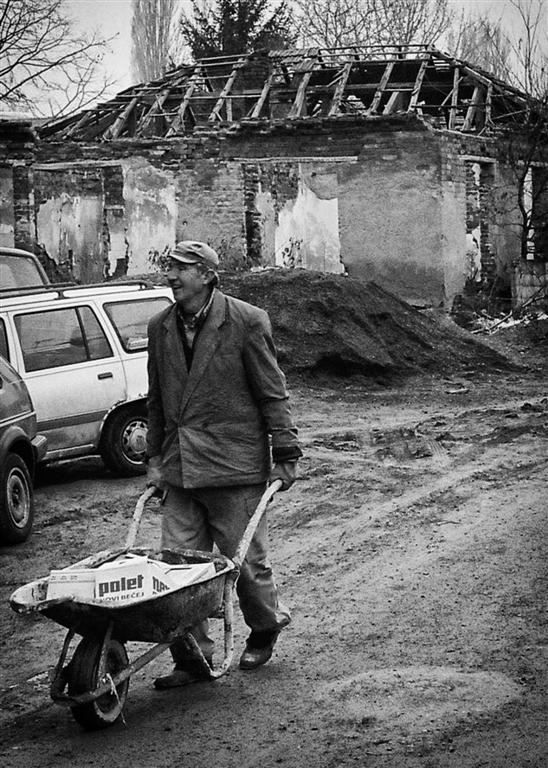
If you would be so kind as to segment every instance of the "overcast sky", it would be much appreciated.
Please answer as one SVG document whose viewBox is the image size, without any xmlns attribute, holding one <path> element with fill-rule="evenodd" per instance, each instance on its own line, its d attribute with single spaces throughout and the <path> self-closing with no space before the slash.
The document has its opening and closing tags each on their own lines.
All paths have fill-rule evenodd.
<svg viewBox="0 0 548 768">
<path fill-rule="evenodd" d="M 97 29 L 102 36 L 116 36 L 111 45 L 111 50 L 105 57 L 105 69 L 118 80 L 113 92 L 120 91 L 133 83 L 131 68 L 131 30 L 132 0 L 66 0 L 66 5 L 75 20 L 86 31 Z M 455 10 L 469 10 L 476 9 L 488 11 L 495 19 L 503 18 L 509 24 L 512 19 L 512 10 L 507 0 L 448 0 Z M 189 0 L 181 0 L 186 4 L 190 4 Z"/>
</svg>

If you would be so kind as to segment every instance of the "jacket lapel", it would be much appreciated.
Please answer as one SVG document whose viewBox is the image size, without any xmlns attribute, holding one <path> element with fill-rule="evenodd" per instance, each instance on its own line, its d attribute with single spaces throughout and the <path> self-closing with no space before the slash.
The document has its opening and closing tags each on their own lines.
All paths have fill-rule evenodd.
<svg viewBox="0 0 548 768">
<path fill-rule="evenodd" d="M 182 342 L 177 328 L 176 309 L 176 304 L 173 304 L 172 311 L 167 314 L 162 324 L 164 331 L 164 346 L 165 362 L 169 367 L 171 374 L 171 378 L 175 380 L 181 387 L 180 391 L 182 392 L 187 383 L 188 375 L 186 361 Z"/>
<path fill-rule="evenodd" d="M 187 379 L 181 403 L 180 413 L 182 413 L 187 404 L 190 397 L 204 373 L 206 368 L 220 343 L 220 336 L 218 330 L 225 320 L 226 312 L 226 301 L 224 295 L 218 290 L 214 288 L 214 295 L 211 307 L 197 339 L 194 351 L 191 369 Z"/>
</svg>

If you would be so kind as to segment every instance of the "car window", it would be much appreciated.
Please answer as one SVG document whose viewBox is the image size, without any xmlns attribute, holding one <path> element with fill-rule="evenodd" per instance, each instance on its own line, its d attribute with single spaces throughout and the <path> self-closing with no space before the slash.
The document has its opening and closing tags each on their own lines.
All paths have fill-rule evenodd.
<svg viewBox="0 0 548 768">
<path fill-rule="evenodd" d="M 0 318 L 0 356 L 4 357 L 8 361 L 10 360 L 8 347 L 6 327 L 4 321 Z"/>
<path fill-rule="evenodd" d="M 45 281 L 31 255 L 27 257 L 20 254 L 15 255 L 13 254 L 0 253 L 0 287 L 4 289 L 39 285 L 43 285 Z"/>
<path fill-rule="evenodd" d="M 113 356 L 111 347 L 95 315 L 88 306 L 78 307 L 20 314 L 14 318 L 21 345 L 26 372 L 80 363 Z"/>
<path fill-rule="evenodd" d="M 121 302 L 107 302 L 104 307 L 119 337 L 125 352 L 136 352 L 147 348 L 147 328 L 149 320 L 156 314 L 172 303 L 167 297 L 155 297 L 148 299 L 139 299 Z"/>
</svg>

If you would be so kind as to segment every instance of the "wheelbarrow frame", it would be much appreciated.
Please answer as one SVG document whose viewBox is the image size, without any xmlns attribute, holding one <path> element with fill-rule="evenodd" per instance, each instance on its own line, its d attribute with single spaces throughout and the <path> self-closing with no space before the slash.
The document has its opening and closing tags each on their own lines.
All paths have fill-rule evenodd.
<svg viewBox="0 0 548 768">
<path fill-rule="evenodd" d="M 176 639 L 182 639 L 208 679 L 217 679 L 227 672 L 232 662 L 234 649 L 233 628 L 233 592 L 250 543 L 272 497 L 283 485 L 278 479 L 267 488 L 248 524 L 233 559 L 197 550 L 163 551 L 162 556 L 171 563 L 214 562 L 217 573 L 209 579 L 124 605 L 109 604 L 96 600 L 83 601 L 71 596 L 46 599 L 49 577 L 42 578 L 16 590 L 10 598 L 11 608 L 19 614 L 40 613 L 68 628 L 59 658 L 51 677 L 50 694 L 53 701 L 73 708 L 85 706 L 110 693 L 118 698 L 117 689 L 134 674 L 167 650 Z M 153 647 L 130 662 L 114 675 L 106 674 L 100 684 L 91 690 L 71 695 L 64 692 L 70 677 L 70 664 L 65 664 L 72 640 L 77 634 L 101 644 L 99 668 L 103 668 L 111 641 L 115 639 L 124 644 L 129 641 L 154 642 Z M 146 502 L 156 493 L 156 488 L 148 488 L 138 499 L 124 548 L 114 550 L 105 550 L 71 565 L 71 569 L 94 568 L 114 560 L 125 553 L 153 555 L 154 550 L 133 547 Z M 218 618 L 224 620 L 224 658 L 219 666 L 210 665 L 190 632 L 193 625 L 208 618 Z M 120 702 L 120 717 L 123 706 Z"/>
</svg>

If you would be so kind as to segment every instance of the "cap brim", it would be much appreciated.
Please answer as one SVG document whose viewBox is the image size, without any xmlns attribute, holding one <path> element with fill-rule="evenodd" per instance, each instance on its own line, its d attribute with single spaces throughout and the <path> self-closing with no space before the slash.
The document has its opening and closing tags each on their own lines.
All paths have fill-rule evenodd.
<svg viewBox="0 0 548 768">
<path fill-rule="evenodd" d="M 194 258 L 182 256 L 180 255 L 171 253 L 170 258 L 177 261 L 188 264 L 196 264 L 201 262 L 203 260 Z"/>
</svg>

